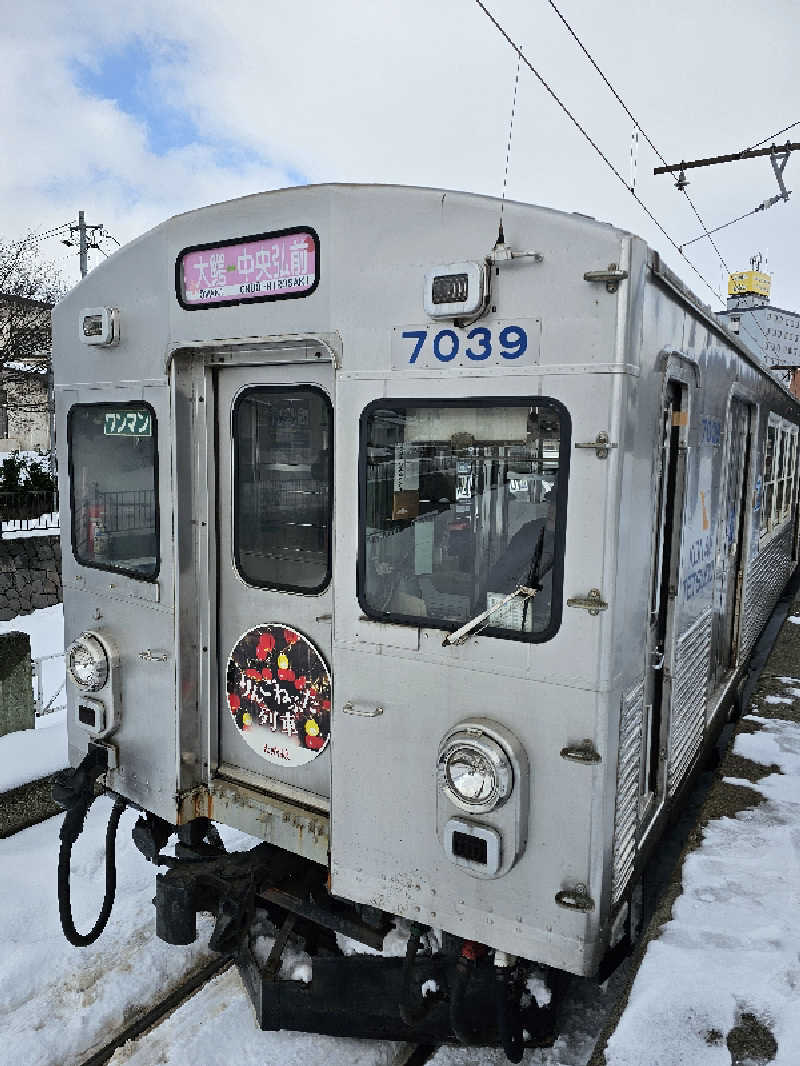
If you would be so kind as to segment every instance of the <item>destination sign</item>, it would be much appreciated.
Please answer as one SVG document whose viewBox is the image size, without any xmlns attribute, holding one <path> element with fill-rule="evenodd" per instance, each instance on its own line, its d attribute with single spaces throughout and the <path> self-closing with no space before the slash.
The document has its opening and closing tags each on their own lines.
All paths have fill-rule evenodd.
<svg viewBox="0 0 800 1066">
<path fill-rule="evenodd" d="M 178 258 L 176 266 L 176 290 L 179 302 L 185 310 L 306 296 L 315 290 L 319 279 L 319 239 L 311 228 L 298 228 L 236 239 L 234 243 L 218 243 L 185 249 Z"/>
</svg>

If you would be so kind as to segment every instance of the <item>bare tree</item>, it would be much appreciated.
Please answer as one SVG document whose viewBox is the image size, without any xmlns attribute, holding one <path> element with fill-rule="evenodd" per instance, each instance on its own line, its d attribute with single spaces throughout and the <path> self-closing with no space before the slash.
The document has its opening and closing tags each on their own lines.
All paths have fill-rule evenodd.
<svg viewBox="0 0 800 1066">
<path fill-rule="evenodd" d="M 51 339 L 51 308 L 67 292 L 68 287 L 56 264 L 41 259 L 35 237 L 20 240 L 0 240 L 0 437 L 8 436 L 9 415 L 12 411 L 18 424 L 24 427 L 49 409 L 48 377 L 50 369 Z"/>
</svg>

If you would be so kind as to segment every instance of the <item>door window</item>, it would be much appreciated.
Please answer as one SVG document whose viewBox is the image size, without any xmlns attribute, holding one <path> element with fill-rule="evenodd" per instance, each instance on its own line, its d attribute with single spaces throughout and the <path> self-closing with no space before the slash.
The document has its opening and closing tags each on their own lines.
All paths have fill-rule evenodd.
<svg viewBox="0 0 800 1066">
<path fill-rule="evenodd" d="M 234 554 L 238 572 L 251 585 L 295 592 L 318 593 L 329 584 L 331 564 L 332 407 L 324 391 L 311 386 L 291 387 L 253 387 L 241 393 L 235 402 L 233 416 L 234 481 Z"/>
<path fill-rule="evenodd" d="M 454 629 L 503 600 L 519 586 L 541 586 L 532 601 L 517 597 L 491 616 L 485 632 L 496 637 L 540 641 L 552 636 L 560 624 L 564 534 L 569 446 L 569 416 L 556 400 L 441 401 L 437 403 L 377 401 L 362 414 L 361 489 L 361 542 L 359 556 L 359 599 L 366 613 L 375 619 Z"/>
</svg>

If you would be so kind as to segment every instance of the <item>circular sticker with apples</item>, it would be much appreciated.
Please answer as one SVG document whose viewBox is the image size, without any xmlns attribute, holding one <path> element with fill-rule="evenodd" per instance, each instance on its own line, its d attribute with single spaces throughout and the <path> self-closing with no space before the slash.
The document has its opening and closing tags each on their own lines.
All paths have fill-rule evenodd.
<svg viewBox="0 0 800 1066">
<path fill-rule="evenodd" d="M 297 631 L 281 623 L 267 623 L 255 627 L 243 634 L 234 647 L 228 661 L 226 686 L 229 710 L 241 735 L 249 746 L 268 762 L 285 767 L 300 766 L 316 758 L 327 746 L 330 734 L 331 680 L 327 665 L 315 645 Z"/>
</svg>

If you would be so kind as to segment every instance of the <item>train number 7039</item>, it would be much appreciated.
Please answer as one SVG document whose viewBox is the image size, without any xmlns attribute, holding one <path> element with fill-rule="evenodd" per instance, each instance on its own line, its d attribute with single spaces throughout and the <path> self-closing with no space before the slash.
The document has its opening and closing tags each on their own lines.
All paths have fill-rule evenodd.
<svg viewBox="0 0 800 1066">
<path fill-rule="evenodd" d="M 435 332 L 425 329 L 409 329 L 402 332 L 402 339 L 409 342 L 406 365 L 423 365 L 447 364 L 456 361 L 460 366 L 466 362 L 509 361 L 520 359 L 528 349 L 528 334 L 521 325 L 507 325 L 498 329 L 478 325 L 468 331 L 444 328 Z"/>
</svg>

